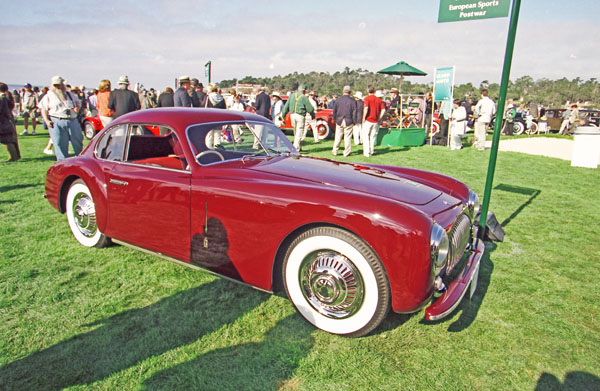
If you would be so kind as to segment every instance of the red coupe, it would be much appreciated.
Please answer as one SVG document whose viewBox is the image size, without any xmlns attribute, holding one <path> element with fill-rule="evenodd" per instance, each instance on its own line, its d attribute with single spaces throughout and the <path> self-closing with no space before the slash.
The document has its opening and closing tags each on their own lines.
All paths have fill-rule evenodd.
<svg viewBox="0 0 600 391">
<path fill-rule="evenodd" d="M 369 333 L 381 323 L 390 309 L 402 313 L 416 312 L 425 307 L 425 319 L 435 320 L 451 314 L 470 287 L 474 292 L 484 245 L 475 239 L 473 224 L 478 202 L 477 196 L 464 184 L 446 176 L 414 169 L 378 165 L 346 163 L 300 155 L 278 127 L 268 120 L 254 114 L 212 109 L 170 108 L 137 111 L 118 118 L 98 134 L 80 155 L 57 162 L 47 172 L 45 195 L 53 207 L 66 214 L 72 233 L 82 245 L 102 247 L 111 241 L 149 252 L 183 265 L 207 270 L 266 291 L 284 290 L 301 315 L 310 323 L 328 332 L 354 337 Z"/>
</svg>

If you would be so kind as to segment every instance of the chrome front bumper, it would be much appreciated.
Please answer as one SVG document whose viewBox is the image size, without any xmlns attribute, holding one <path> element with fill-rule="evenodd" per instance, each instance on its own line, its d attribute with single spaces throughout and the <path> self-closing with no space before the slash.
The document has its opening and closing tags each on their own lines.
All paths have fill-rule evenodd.
<svg viewBox="0 0 600 391">
<path fill-rule="evenodd" d="M 451 313 L 460 303 L 471 284 L 475 284 L 470 292 L 474 293 L 478 277 L 480 262 L 485 248 L 483 240 L 476 240 L 477 248 L 471 251 L 468 261 L 460 275 L 452 282 L 448 285 L 447 289 L 438 299 L 425 309 L 425 319 L 431 321 L 442 319 Z"/>
</svg>

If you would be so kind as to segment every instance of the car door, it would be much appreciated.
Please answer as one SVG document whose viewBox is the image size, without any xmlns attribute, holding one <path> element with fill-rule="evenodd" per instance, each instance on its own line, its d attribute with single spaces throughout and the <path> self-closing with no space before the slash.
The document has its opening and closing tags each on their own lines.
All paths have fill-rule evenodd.
<svg viewBox="0 0 600 391">
<path fill-rule="evenodd" d="M 182 260 L 188 260 L 190 249 L 190 181 L 191 175 L 184 161 L 177 165 L 178 158 L 177 151 L 181 150 L 176 134 L 168 129 L 154 132 L 155 126 L 129 125 L 128 139 L 124 162 L 118 162 L 108 174 L 107 187 L 109 210 L 109 221 L 110 233 L 112 237 L 148 250 Z"/>
</svg>

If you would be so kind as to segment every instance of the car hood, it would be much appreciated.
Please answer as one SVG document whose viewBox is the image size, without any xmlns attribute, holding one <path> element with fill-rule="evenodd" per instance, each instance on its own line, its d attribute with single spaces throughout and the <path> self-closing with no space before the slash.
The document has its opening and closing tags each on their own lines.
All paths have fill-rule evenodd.
<svg viewBox="0 0 600 391">
<path fill-rule="evenodd" d="M 290 156 L 266 160 L 261 164 L 252 166 L 252 170 L 284 176 L 318 183 L 328 186 L 338 187 L 354 191 L 376 195 L 396 200 L 405 203 L 415 205 L 424 205 L 432 201 L 441 195 L 441 191 L 432 188 L 424 184 L 416 182 L 412 179 L 405 178 L 395 173 L 354 163 L 347 163 L 312 157 L 300 156 Z"/>
</svg>

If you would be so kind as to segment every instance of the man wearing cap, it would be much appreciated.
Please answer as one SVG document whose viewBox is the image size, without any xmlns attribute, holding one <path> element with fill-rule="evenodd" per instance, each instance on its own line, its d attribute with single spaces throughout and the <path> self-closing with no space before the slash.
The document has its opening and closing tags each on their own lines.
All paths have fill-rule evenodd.
<svg viewBox="0 0 600 391">
<path fill-rule="evenodd" d="M 271 93 L 272 97 L 272 111 L 271 109 L 272 118 L 275 124 L 279 127 L 280 127 L 283 122 L 282 114 L 283 108 L 284 105 L 279 92 L 275 91 Z"/>
<path fill-rule="evenodd" d="M 38 101 L 35 93 L 33 92 L 31 84 L 27 83 L 24 87 L 25 91 L 23 93 L 21 97 L 21 106 L 23 111 L 22 116 L 24 120 L 24 130 L 20 135 L 27 135 L 28 133 L 29 118 L 32 117 L 32 135 L 36 135 L 37 115 L 37 107 Z"/>
<path fill-rule="evenodd" d="M 357 91 L 354 96 L 356 104 L 356 108 L 355 119 L 353 129 L 353 137 L 355 145 L 360 145 L 362 141 L 361 139 L 362 133 L 362 120 L 364 104 L 363 99 L 363 95 L 361 91 Z"/>
<path fill-rule="evenodd" d="M 175 107 L 193 107 L 193 103 L 191 98 L 188 92 L 191 86 L 191 82 L 189 76 L 180 76 L 179 81 L 180 87 L 175 91 L 174 98 L 174 103 Z"/>
<path fill-rule="evenodd" d="M 119 88 L 110 92 L 109 99 L 108 108 L 114 111 L 113 118 L 115 119 L 124 114 L 138 110 L 140 110 L 140 103 L 138 95 L 134 92 L 128 89 L 129 81 L 127 76 L 121 76 L 118 82 Z"/>
<path fill-rule="evenodd" d="M 196 78 L 192 78 L 191 81 L 191 88 L 188 89 L 188 93 L 192 102 L 192 107 L 201 107 L 200 97 L 197 91 L 199 84 L 200 84 L 198 79 Z"/>
<path fill-rule="evenodd" d="M 313 119 L 315 117 L 314 110 L 308 99 L 304 93 L 306 89 L 306 84 L 300 84 L 297 91 L 290 95 L 288 100 L 283 108 L 282 115 L 284 118 L 289 111 L 290 114 L 291 124 L 294 130 L 294 146 L 299 152 L 301 149 L 301 144 L 305 123 L 305 117 L 308 112 Z"/>
<path fill-rule="evenodd" d="M 81 152 L 83 143 L 83 136 L 80 124 L 77 118 L 77 114 L 80 109 L 80 101 L 76 95 L 66 90 L 63 77 L 58 76 L 54 76 L 51 81 L 52 87 L 48 92 L 40 101 L 38 106 L 41 110 L 42 116 L 48 128 L 49 133 L 55 148 L 55 153 L 57 160 L 62 160 L 68 156 L 68 145 L 70 139 L 75 155 L 77 155 Z"/>
<path fill-rule="evenodd" d="M 332 152 L 333 156 L 337 155 L 342 135 L 344 136 L 344 157 L 350 156 L 351 151 L 353 127 L 356 115 L 356 102 L 350 95 L 351 89 L 348 85 L 343 87 L 343 95 L 335 101 L 333 108 L 333 118 L 336 124 L 335 137 Z"/>
<path fill-rule="evenodd" d="M 362 133 L 363 149 L 363 155 L 366 157 L 372 156 L 374 152 L 374 145 L 379 126 L 379 125 L 385 114 L 385 107 L 380 97 L 376 96 L 374 86 L 368 86 L 368 96 L 364 100 Z M 379 90 L 377 95 L 382 95 Z"/>
<path fill-rule="evenodd" d="M 305 124 L 302 138 L 302 142 L 306 137 L 308 132 L 308 128 L 311 127 L 315 143 L 319 143 L 319 135 L 317 130 L 316 121 L 312 118 L 310 114 L 307 113 L 305 117 Z M 311 90 L 308 95 L 309 101 L 313 108 L 314 113 L 316 113 L 318 106 L 316 99 L 315 100 L 316 92 Z"/>
</svg>

